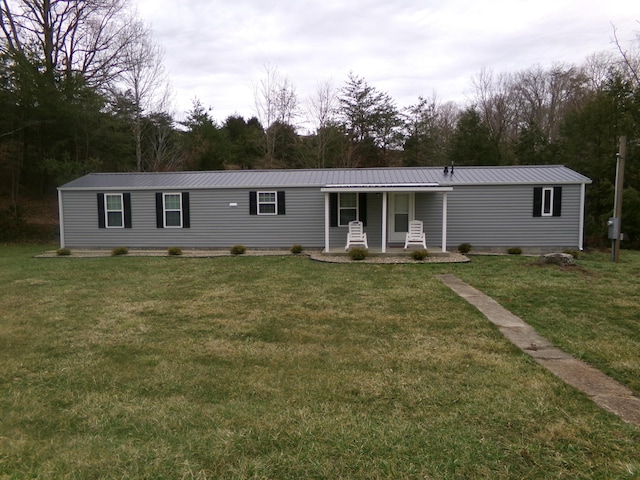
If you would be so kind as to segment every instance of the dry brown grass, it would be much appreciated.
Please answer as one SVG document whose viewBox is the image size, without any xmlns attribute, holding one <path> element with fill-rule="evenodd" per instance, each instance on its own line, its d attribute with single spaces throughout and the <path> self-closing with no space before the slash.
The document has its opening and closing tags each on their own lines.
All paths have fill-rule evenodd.
<svg viewBox="0 0 640 480">
<path fill-rule="evenodd" d="M 211 259 L 163 258 L 33 259 L 25 255 L 33 250 L 15 248 L 0 255 L 0 308 L 4 312 L 0 324 L 0 407 L 0 476 L 61 478 L 637 478 L 639 430 L 606 413 L 516 350 L 476 311 L 431 276 L 446 268 L 464 276 L 475 266 L 320 264 L 298 257 L 235 257 Z M 475 276 L 491 278 L 493 266 L 481 264 Z M 518 297 L 518 281 L 513 279 L 504 291 Z M 551 269 L 544 280 L 554 281 Z"/>
</svg>

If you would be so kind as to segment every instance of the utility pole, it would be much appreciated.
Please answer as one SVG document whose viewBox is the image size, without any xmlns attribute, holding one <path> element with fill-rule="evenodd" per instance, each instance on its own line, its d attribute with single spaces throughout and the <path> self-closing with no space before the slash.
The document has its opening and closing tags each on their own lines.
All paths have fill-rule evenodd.
<svg viewBox="0 0 640 480">
<path fill-rule="evenodd" d="M 615 187 L 614 214 L 616 226 L 615 231 L 615 238 L 613 238 L 612 251 L 612 262 L 618 262 L 619 258 L 621 229 L 622 207 L 624 176 L 624 171 L 626 151 L 626 136 L 621 136 L 619 142 L 619 151 L 617 155 L 616 180 Z"/>
</svg>

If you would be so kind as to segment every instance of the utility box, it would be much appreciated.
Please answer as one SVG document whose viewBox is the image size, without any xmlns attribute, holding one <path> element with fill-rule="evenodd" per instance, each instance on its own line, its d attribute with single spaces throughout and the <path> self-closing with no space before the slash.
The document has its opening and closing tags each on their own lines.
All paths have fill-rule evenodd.
<svg viewBox="0 0 640 480">
<path fill-rule="evenodd" d="M 608 238 L 612 240 L 618 240 L 620 236 L 620 226 L 619 219 L 615 217 L 610 217 L 607 223 L 608 229 Z"/>
</svg>

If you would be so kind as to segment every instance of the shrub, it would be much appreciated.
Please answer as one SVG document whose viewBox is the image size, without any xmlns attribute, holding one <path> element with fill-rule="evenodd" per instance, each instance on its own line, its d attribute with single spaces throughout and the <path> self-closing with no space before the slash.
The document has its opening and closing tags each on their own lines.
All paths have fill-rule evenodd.
<svg viewBox="0 0 640 480">
<path fill-rule="evenodd" d="M 358 247 L 354 247 L 349 250 L 348 254 L 352 261 L 353 260 L 357 260 L 355 261 L 364 260 L 368 255 L 368 250 L 363 248 Z"/>
<path fill-rule="evenodd" d="M 467 243 L 462 243 L 458 246 L 458 250 L 461 254 L 465 254 L 469 252 L 472 248 L 471 244 Z"/>
<path fill-rule="evenodd" d="M 300 254 L 303 250 L 303 249 L 302 245 L 298 244 L 295 244 L 291 246 L 290 251 L 293 254 Z"/>
<path fill-rule="evenodd" d="M 522 249 L 519 247 L 512 247 L 507 250 L 508 254 L 513 255 L 521 255 L 522 253 Z"/>
<path fill-rule="evenodd" d="M 71 255 L 71 250 L 68 248 L 61 248 L 57 250 L 56 253 L 59 256 L 67 256 Z"/>
<path fill-rule="evenodd" d="M 564 250 L 563 253 L 572 255 L 574 259 L 580 258 L 579 257 L 581 253 L 580 251 L 573 249 L 566 249 L 568 250 Z"/>
<path fill-rule="evenodd" d="M 241 255 L 245 253 L 246 251 L 246 247 L 243 245 L 238 244 L 233 246 L 232 246 L 230 250 L 230 253 L 234 255 Z"/>
<path fill-rule="evenodd" d="M 420 249 L 418 250 L 412 250 L 410 254 L 413 259 L 417 261 L 421 261 L 428 257 L 428 251 L 425 249 Z"/>
<path fill-rule="evenodd" d="M 114 248 L 111 253 L 111 256 L 120 256 L 125 255 L 129 253 L 129 249 L 126 247 L 120 246 Z"/>
<path fill-rule="evenodd" d="M 168 248 L 168 255 L 173 256 L 177 256 L 182 255 L 183 252 L 181 248 L 173 246 Z"/>
</svg>

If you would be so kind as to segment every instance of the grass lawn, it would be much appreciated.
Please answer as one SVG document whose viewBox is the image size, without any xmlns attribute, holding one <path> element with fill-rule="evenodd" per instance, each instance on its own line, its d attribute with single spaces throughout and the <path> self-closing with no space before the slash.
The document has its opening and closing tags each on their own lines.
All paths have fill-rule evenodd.
<svg viewBox="0 0 640 480">
<path fill-rule="evenodd" d="M 567 386 L 511 345 L 481 314 L 433 277 L 437 273 L 452 273 L 492 296 L 561 347 L 602 369 L 640 394 L 640 299 L 638 293 L 640 253 L 622 252 L 622 263 L 611 264 L 606 255 L 592 254 L 579 261 L 581 268 L 538 267 L 525 257 L 474 257 L 472 264 L 324 264 L 297 257 L 144 258 L 34 259 L 39 247 L 0 247 L 0 478 L 183 478 L 187 479 L 426 478 L 552 478 L 617 479 L 640 478 L 640 428 L 626 424 Z"/>
</svg>

